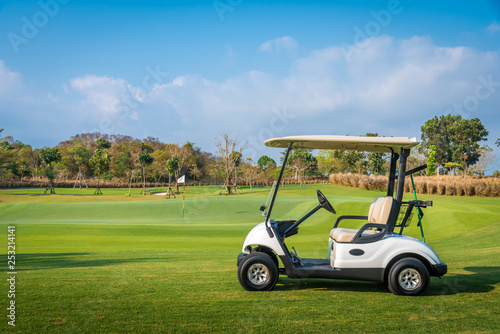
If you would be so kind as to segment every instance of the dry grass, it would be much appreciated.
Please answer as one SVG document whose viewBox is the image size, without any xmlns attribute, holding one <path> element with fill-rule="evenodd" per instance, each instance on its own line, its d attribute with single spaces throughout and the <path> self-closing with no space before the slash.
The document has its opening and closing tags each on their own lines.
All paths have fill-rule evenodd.
<svg viewBox="0 0 500 334">
<path fill-rule="evenodd" d="M 383 176 L 370 176 L 354 174 L 331 174 L 329 178 L 330 179 L 330 183 L 339 185 L 352 187 L 369 190 L 369 189 L 382 190 L 386 189 L 387 181 L 387 177 Z"/>
<path fill-rule="evenodd" d="M 500 197 L 500 179 L 489 177 L 471 177 L 463 178 L 460 176 L 419 176 L 414 178 L 416 192 L 420 194 L 430 194 L 454 196 L 469 196 L 496 197 Z M 338 185 L 370 190 L 386 190 L 388 176 L 372 176 L 353 174 L 331 174 L 329 178 L 330 183 Z M 408 177 L 405 183 L 405 193 L 413 192 L 410 181 Z"/>
</svg>

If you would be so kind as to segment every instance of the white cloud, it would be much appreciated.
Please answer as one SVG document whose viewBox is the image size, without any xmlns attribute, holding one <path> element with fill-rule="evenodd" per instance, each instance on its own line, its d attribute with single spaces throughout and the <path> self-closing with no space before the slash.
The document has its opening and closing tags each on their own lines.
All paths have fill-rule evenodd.
<svg viewBox="0 0 500 334">
<path fill-rule="evenodd" d="M 486 31 L 491 32 L 495 32 L 500 31 L 500 24 L 497 22 L 496 21 L 492 22 L 487 28 L 485 28 Z"/>
<path fill-rule="evenodd" d="M 20 73 L 12 71 L 8 68 L 7 68 L 2 60 L 0 60 L 0 97 L 7 96 L 11 94 L 15 91 L 22 86 L 22 78 Z"/>
<path fill-rule="evenodd" d="M 70 80 L 70 87 L 75 91 L 83 95 L 84 99 L 80 102 L 89 108 L 93 107 L 100 115 L 108 116 L 119 113 L 125 107 L 130 107 L 144 101 L 144 95 L 141 90 L 130 85 L 124 79 L 118 78 L 113 78 L 105 76 L 87 75 L 82 77 L 78 77 Z"/>
<path fill-rule="evenodd" d="M 285 37 L 278 38 L 271 40 L 265 42 L 260 45 L 258 49 L 263 52 L 274 53 L 283 51 L 288 52 L 294 51 L 298 47 L 298 43 L 294 38 L 287 36 L 283 36 Z"/>
<path fill-rule="evenodd" d="M 478 117 L 485 123 L 496 118 L 496 106 L 500 101 L 500 56 L 494 52 L 480 52 L 472 48 L 462 47 L 440 47 L 426 37 L 415 37 L 399 41 L 385 35 L 371 40 L 368 46 L 347 62 L 339 45 L 314 51 L 306 57 L 296 60 L 285 77 L 279 77 L 260 71 L 252 71 L 220 81 L 215 81 L 195 75 L 188 75 L 175 78 L 172 82 L 155 86 L 148 96 L 149 101 L 157 104 L 157 112 L 177 113 L 181 121 L 177 128 L 187 130 L 196 140 L 206 140 L 222 129 L 232 129 L 239 132 L 242 137 L 254 136 L 267 129 L 274 114 L 273 109 L 284 107 L 296 118 L 280 134 L 275 131 L 271 135 L 279 135 L 303 133 L 358 134 L 377 132 L 383 135 L 418 136 L 422 124 L 431 117 L 447 113 L 457 113 L 454 107 L 474 95 L 481 77 L 487 80 L 491 74 L 494 92 L 486 99 L 481 99 L 479 107 L 460 110 L 465 118 Z"/>
<path fill-rule="evenodd" d="M 496 52 L 483 52 L 467 47 L 440 47 L 427 37 L 415 37 L 403 40 L 382 36 L 375 37 L 348 62 L 340 46 L 334 46 L 310 52 L 307 56 L 297 59 L 283 77 L 255 70 L 219 81 L 192 74 L 179 76 L 166 83 L 155 84 L 150 91 L 133 86 L 123 79 L 104 76 L 88 75 L 72 79 L 63 87 L 65 94 L 47 108 L 60 110 L 68 125 L 73 123 L 103 132 L 112 131 L 139 137 L 148 134 L 170 141 L 192 140 L 208 151 L 217 132 L 228 130 L 239 135 L 244 141 L 251 137 L 257 137 L 260 144 L 266 137 L 299 134 L 348 134 L 352 135 L 374 132 L 388 136 L 419 136 L 420 127 L 428 119 L 434 116 L 456 111 L 454 107 L 475 96 L 481 79 L 492 81 L 488 88 L 482 88 L 480 94 L 490 93 L 487 98 L 479 98 L 477 107 L 462 110 L 465 117 L 479 117 L 490 131 L 490 136 L 497 138 L 500 134 L 495 128 L 500 129 L 497 114 L 497 106 L 500 102 L 500 55 Z M 277 117 L 273 110 L 285 108 L 293 118 L 285 125 L 271 122 Z M 20 75 L 6 70 L 0 63 L 0 77 L 10 72 L 14 81 L 20 81 Z M 76 128 L 75 133 L 83 129 Z"/>
<path fill-rule="evenodd" d="M 340 48 L 336 46 L 311 52 L 309 56 L 296 60 L 287 77 L 280 78 L 255 70 L 219 83 L 196 76 L 186 76 L 177 78 L 171 83 L 156 86 L 151 99 L 159 99 L 172 105 L 179 115 L 187 119 L 205 117 L 222 117 L 228 121 L 234 119 L 246 122 L 255 117 L 269 113 L 273 106 L 285 105 L 297 113 L 310 115 L 333 114 L 349 108 L 368 119 L 386 117 L 389 123 L 393 117 L 403 117 L 409 112 L 436 112 L 436 108 L 443 111 L 473 93 L 479 76 L 494 73 L 495 80 L 500 80 L 498 53 L 482 53 L 470 48 L 462 47 L 443 48 L 433 44 L 429 38 L 419 37 L 398 41 L 386 36 L 371 39 L 369 46 L 347 63 Z"/>
<path fill-rule="evenodd" d="M 50 101 L 55 103 L 59 101 L 59 98 L 55 96 L 51 93 L 49 92 L 47 96 L 49 100 Z"/>
</svg>

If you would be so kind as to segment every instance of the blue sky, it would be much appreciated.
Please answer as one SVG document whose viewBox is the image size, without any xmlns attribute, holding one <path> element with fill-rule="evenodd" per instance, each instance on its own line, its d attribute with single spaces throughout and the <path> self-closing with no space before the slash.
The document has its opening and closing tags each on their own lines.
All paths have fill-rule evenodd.
<svg viewBox="0 0 500 334">
<path fill-rule="evenodd" d="M 208 1 L 97 1 L 59 0 L 22 1 L 2 1 L 0 7 L 0 127 L 5 129 L 4 133 L 36 147 L 53 146 L 77 133 L 92 131 L 127 134 L 137 138 L 152 136 L 167 142 L 183 143 L 188 139 L 208 152 L 215 152 L 214 139 L 219 132 L 231 132 L 247 143 L 246 154 L 254 158 L 271 153 L 261 143 L 270 137 L 300 134 L 342 134 L 357 135 L 373 131 L 385 136 L 420 136 L 420 126 L 431 117 L 448 113 L 459 114 L 466 118 L 479 117 L 490 132 L 490 147 L 500 135 L 500 53 L 500 4 L 496 1 L 285 1 L 212 0 Z"/>
</svg>

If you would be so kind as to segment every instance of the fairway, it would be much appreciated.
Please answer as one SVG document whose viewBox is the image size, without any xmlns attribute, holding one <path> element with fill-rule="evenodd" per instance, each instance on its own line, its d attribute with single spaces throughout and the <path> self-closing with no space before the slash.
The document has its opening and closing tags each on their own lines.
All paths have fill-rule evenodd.
<svg viewBox="0 0 500 334">
<path fill-rule="evenodd" d="M 371 332 L 500 333 L 500 198 L 458 197 L 420 195 L 419 199 L 434 201 L 434 206 L 426 209 L 423 225 L 427 242 L 448 266 L 448 274 L 441 279 L 433 277 L 427 295 L 420 297 L 395 296 L 383 285 L 376 283 L 311 279 L 292 280 L 282 276 L 273 292 L 247 292 L 238 283 L 236 261 L 246 235 L 252 227 L 263 220 L 259 208 L 267 199 L 269 187 L 244 188 L 241 195 L 219 196 L 219 187 L 187 187 L 183 218 L 182 197 L 166 200 L 161 196 L 139 196 L 137 188 L 129 198 L 124 189 L 103 189 L 104 196 L 92 196 L 92 190 L 56 189 L 58 195 L 43 195 L 42 189 L 0 190 L 0 232 L 2 257 L 0 290 L 3 312 L 0 332 L 41 333 L 150 333 L 163 332 L 292 333 Z M 337 216 L 348 214 L 366 215 L 373 199 L 384 193 L 323 184 L 319 185 L 287 186 L 280 190 L 273 214 L 273 219 L 296 219 L 317 204 L 316 189 L 321 189 L 338 212 L 336 216 L 322 210 L 301 225 L 299 234 L 287 239 L 288 248 L 295 247 L 301 257 L 326 257 L 329 232 Z M 7 326 L 7 244 L 8 226 L 15 226 L 16 241 L 16 327 Z M 406 234 L 420 238 L 420 231 L 414 219 Z"/>
</svg>

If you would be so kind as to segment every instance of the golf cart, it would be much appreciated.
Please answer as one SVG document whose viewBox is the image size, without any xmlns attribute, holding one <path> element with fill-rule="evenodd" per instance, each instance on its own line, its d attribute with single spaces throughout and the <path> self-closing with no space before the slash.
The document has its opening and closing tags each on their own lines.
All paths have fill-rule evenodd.
<svg viewBox="0 0 500 334">
<path fill-rule="evenodd" d="M 421 229 L 422 208 L 433 205 L 431 201 L 421 201 L 416 199 L 403 202 L 403 197 L 405 177 L 410 175 L 416 172 L 425 169 L 426 165 L 407 171 L 406 167 L 411 148 L 418 144 L 415 138 L 399 137 L 318 136 L 294 136 L 270 139 L 265 142 L 266 146 L 287 149 L 282 167 L 278 179 L 271 190 L 266 204 L 261 207 L 266 220 L 253 228 L 248 234 L 244 242 L 242 252 L 238 256 L 238 279 L 243 288 L 250 291 L 271 291 L 277 283 L 279 274 L 284 274 L 293 279 L 310 278 L 343 279 L 381 282 L 387 284 L 390 291 L 397 295 L 421 295 L 425 293 L 430 283 L 430 276 L 440 277 L 446 274 L 447 266 L 426 243 L 414 238 L 403 235 L 404 228 L 408 226 L 414 210 L 417 212 Z M 355 215 L 342 215 L 337 218 L 330 233 L 327 259 L 300 258 L 295 250 L 291 253 L 285 243 L 285 239 L 297 234 L 299 226 L 316 212 L 322 208 L 336 215 L 336 211 L 321 191 L 317 190 L 319 205 L 298 220 L 287 220 L 277 221 L 270 219 L 281 179 L 291 150 L 300 148 L 311 149 L 335 149 L 390 153 L 389 175 L 386 196 L 375 198 L 371 205 L 367 216 Z M 359 229 L 348 229 L 341 226 L 348 220 L 362 220 L 366 223 Z M 280 267 L 278 257 L 284 266 Z"/>
</svg>

